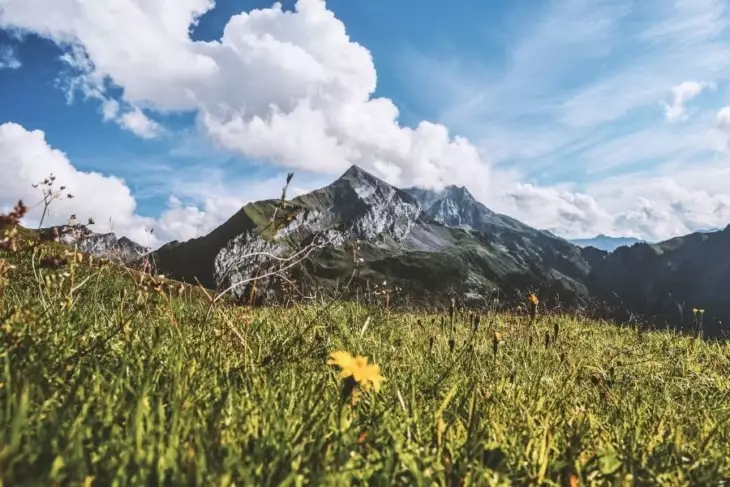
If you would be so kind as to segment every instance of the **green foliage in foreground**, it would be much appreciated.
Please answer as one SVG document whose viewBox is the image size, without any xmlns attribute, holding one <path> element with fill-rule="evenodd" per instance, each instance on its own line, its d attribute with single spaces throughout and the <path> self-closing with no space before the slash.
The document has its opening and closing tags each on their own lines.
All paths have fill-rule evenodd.
<svg viewBox="0 0 730 487">
<path fill-rule="evenodd" d="M 143 289 L 122 272 L 105 267 L 80 267 L 65 278 L 45 281 L 44 275 L 60 275 L 70 269 L 31 271 L 29 256 L 0 254 L 19 267 L 9 272 L 0 305 L 0 474 L 3 485 L 365 485 L 536 485 L 622 485 L 630 483 L 673 485 L 715 485 L 730 476 L 730 394 L 729 346 L 665 333 L 645 333 L 565 316 L 540 316 L 532 329 L 524 316 L 486 314 L 474 335 L 465 315 L 455 317 L 455 350 L 450 351 L 450 326 L 442 330 L 441 319 L 414 314 L 397 314 L 337 303 L 284 310 L 214 309 L 208 318 L 205 301 Z M 326 359 L 335 349 L 363 355 L 379 365 L 386 379 L 379 393 L 364 393 L 354 407 L 341 399 L 343 381 Z M 494 355 L 494 331 L 503 337 Z"/>
</svg>

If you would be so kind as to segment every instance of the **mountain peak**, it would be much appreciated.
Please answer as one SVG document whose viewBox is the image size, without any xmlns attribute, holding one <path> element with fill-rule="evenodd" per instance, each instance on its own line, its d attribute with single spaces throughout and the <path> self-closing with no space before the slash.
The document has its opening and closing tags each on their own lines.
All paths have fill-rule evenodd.
<svg viewBox="0 0 730 487">
<path fill-rule="evenodd" d="M 334 187 L 338 187 L 346 186 L 355 191 L 361 199 L 370 199 L 373 195 L 384 196 L 389 199 L 396 193 L 410 203 L 416 203 L 416 201 L 408 194 L 395 187 L 357 165 L 353 165 L 329 186 Z"/>
<path fill-rule="evenodd" d="M 466 201 L 476 201 L 476 199 L 468 190 L 465 186 L 448 185 L 442 192 L 443 197 L 447 197 L 455 200 Z"/>
<path fill-rule="evenodd" d="M 439 190 L 423 188 L 424 187 L 411 187 L 403 190 L 420 202 L 425 211 L 437 203 L 442 201 L 442 204 L 450 204 L 459 206 L 473 204 L 478 202 L 469 191 L 464 186 L 448 185 Z"/>
<path fill-rule="evenodd" d="M 357 165 L 353 164 L 342 174 L 338 180 L 350 180 L 354 179 L 359 180 L 368 180 L 372 181 L 383 182 L 381 179 Z"/>
</svg>

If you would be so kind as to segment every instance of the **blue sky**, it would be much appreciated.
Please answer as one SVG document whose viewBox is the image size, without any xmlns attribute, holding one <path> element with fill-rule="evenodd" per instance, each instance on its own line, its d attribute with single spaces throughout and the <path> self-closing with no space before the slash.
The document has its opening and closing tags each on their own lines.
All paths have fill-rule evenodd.
<svg viewBox="0 0 730 487">
<path fill-rule="evenodd" d="M 113 0 L 100 4 L 91 0 L 0 0 L 0 156 L 4 155 L 1 207 L 20 197 L 33 198 L 28 184 L 50 170 L 60 171 L 88 204 L 64 202 L 53 218 L 62 218 L 65 211 L 93 213 L 97 221 L 116 220 L 115 231 L 146 239 L 145 229 L 154 228 L 162 240 L 189 238 L 207 232 L 247 201 L 278 195 L 286 171 L 295 170 L 294 193 L 326 184 L 354 162 L 398 185 L 464 184 L 488 206 L 570 238 L 602 233 L 659 239 L 730 223 L 729 181 L 730 103 L 730 11 L 724 0 L 522 0 L 506 2 L 458 1 L 450 3 L 376 0 L 284 1 L 283 11 L 266 1 L 219 0 L 211 10 L 207 0 Z"/>
</svg>

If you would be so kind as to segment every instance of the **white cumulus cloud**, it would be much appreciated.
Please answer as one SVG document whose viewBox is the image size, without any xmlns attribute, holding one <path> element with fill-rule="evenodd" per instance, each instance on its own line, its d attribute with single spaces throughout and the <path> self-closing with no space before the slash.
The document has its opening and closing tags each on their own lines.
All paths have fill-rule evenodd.
<svg viewBox="0 0 730 487">
<path fill-rule="evenodd" d="M 730 192 L 716 181 L 730 181 L 724 163 L 678 171 L 660 170 L 585 184 L 579 192 L 568 186 L 545 187 L 518 183 L 522 176 L 494 170 L 471 141 L 452 135 L 444 125 L 424 121 L 411 128 L 400 125 L 398 108 L 390 99 L 374 96 L 378 78 L 370 51 L 350 38 L 344 24 L 319 0 L 298 0 L 293 11 L 284 11 L 280 4 L 235 15 L 227 23 L 219 40 L 192 41 L 189 31 L 198 18 L 213 7 L 212 0 L 0 0 L 0 27 L 20 29 L 53 40 L 66 51 L 64 59 L 77 73 L 69 87 L 100 103 L 101 116 L 143 137 L 157 137 L 165 131 L 154 119 L 155 114 L 180 111 L 196 113 L 200 131 L 224 149 L 290 168 L 336 176 L 354 162 L 397 185 L 439 186 L 443 184 L 465 184 L 487 204 L 539 228 L 549 228 L 571 238 L 602 233 L 657 239 L 729 223 L 728 202 Z M 631 2 L 599 2 L 597 9 L 585 2 L 555 2 L 547 20 L 511 52 L 511 70 L 499 81 L 464 83 L 461 76 L 455 78 L 454 89 L 441 89 L 442 94 L 461 93 L 455 119 L 473 128 L 500 159 L 531 159 L 565 149 L 560 165 L 571 159 L 593 171 L 603 168 L 631 168 L 636 161 L 659 159 L 686 164 L 708 149 L 704 126 L 694 125 L 680 134 L 680 125 L 668 124 L 660 130 L 618 131 L 608 144 L 594 128 L 615 122 L 622 128 L 628 114 L 657 102 L 668 86 L 675 86 L 664 113 L 669 121 L 685 117 L 688 102 L 714 85 L 689 79 L 727 80 L 730 50 L 718 37 L 728 24 L 723 0 L 668 2 L 656 0 L 634 10 Z M 131 231 L 149 223 L 160 239 L 184 239 L 207 232 L 237 210 L 244 201 L 280 191 L 280 185 L 231 189 L 196 195 L 193 203 L 172 197 L 162 215 L 154 221 L 137 216 L 129 190 L 122 180 L 95 174 L 88 190 L 99 211 L 110 212 Z M 639 54 L 626 65 L 614 64 L 605 77 L 591 78 L 588 84 L 554 98 L 551 91 L 587 62 L 611 55 L 610 36 L 622 34 Z M 730 139 L 729 107 L 717 114 L 716 127 Z M 108 188 L 118 197 L 121 210 L 105 205 L 99 200 Z M 36 132 L 26 131 L 40 152 L 55 154 Z M 64 157 L 73 178 L 91 178 L 92 174 L 77 172 Z M 51 162 L 39 166 L 28 182 L 48 171 Z M 121 88 L 122 98 L 113 98 L 107 87 Z M 539 128 L 522 123 L 534 117 Z M 692 123 L 705 123 L 705 117 L 694 117 Z"/>
<path fill-rule="evenodd" d="M 163 131 L 161 126 L 156 122 L 147 117 L 140 109 L 135 107 L 131 110 L 121 115 L 116 118 L 117 122 L 123 127 L 127 129 L 139 137 L 146 139 L 152 139 L 158 137 Z"/>
<path fill-rule="evenodd" d="M 190 40 L 189 30 L 199 16 L 214 6 L 210 0 L 106 0 L 0 0 L 0 27 L 12 27 L 34 32 L 64 45 L 74 45 L 73 63 L 81 72 L 82 85 L 105 97 L 108 80 L 123 89 L 124 99 L 130 106 L 165 111 L 196 111 L 202 130 L 220 145 L 248 156 L 293 168 L 336 174 L 354 163 L 388 178 L 393 183 L 438 186 L 447 182 L 488 181 L 489 166 L 469 141 L 452 136 L 444 126 L 423 121 L 414 128 L 400 126 L 398 109 L 389 98 L 374 98 L 377 76 L 370 51 L 350 39 L 343 23 L 326 7 L 324 0 L 298 0 L 293 12 L 284 11 L 280 4 L 231 17 L 218 41 L 204 42 Z M 134 111 L 121 120 L 138 135 L 145 136 L 154 132 Z M 130 35 L 129 26 L 134 26 L 134 35 Z"/>
<path fill-rule="evenodd" d="M 249 201 L 279 196 L 284 180 L 284 176 L 262 180 L 250 180 L 240 189 L 240 196 L 228 194 L 221 188 L 206 186 L 204 180 L 175 188 L 194 203 L 184 203 L 177 196 L 171 196 L 166 207 L 157 219 L 139 215 L 135 198 L 125 181 L 115 176 L 77 170 L 65 153 L 50 146 L 43 131 L 29 130 L 16 123 L 0 124 L 0 175 L 0 212 L 6 212 L 21 199 L 30 209 L 24 224 L 35 227 L 41 222 L 43 210 L 41 189 L 32 187 L 52 174 L 56 177 L 55 189 L 65 186 L 64 194 L 72 194 L 74 198 L 60 198 L 52 201 L 42 226 L 64 224 L 73 213 L 82 224 L 90 217 L 96 222 L 91 228 L 98 232 L 114 231 L 117 235 L 124 235 L 141 244 L 154 248 L 169 240 L 186 240 L 208 233 L 230 217 Z"/>
<path fill-rule="evenodd" d="M 43 210 L 41 189 L 32 187 L 52 174 L 56 177 L 55 189 L 66 186 L 66 192 L 73 195 L 74 199 L 62 198 L 53 201 L 43 225 L 64 224 L 73 213 L 79 221 L 83 222 L 92 217 L 97 223 L 98 231 L 106 231 L 107 222 L 112 219 L 116 231 L 144 244 L 146 237 L 145 228 L 151 228 L 154 223 L 151 219 L 141 217 L 136 214 L 136 202 L 128 186 L 119 178 L 94 172 L 84 172 L 76 169 L 64 153 L 49 146 L 43 132 L 38 130 L 29 131 L 16 123 L 0 124 L 0 172 L 4 175 L 0 180 L 0 209 L 6 210 L 14 205 L 19 199 L 32 209 L 27 217 L 29 224 L 36 225 L 40 222 Z"/>
</svg>

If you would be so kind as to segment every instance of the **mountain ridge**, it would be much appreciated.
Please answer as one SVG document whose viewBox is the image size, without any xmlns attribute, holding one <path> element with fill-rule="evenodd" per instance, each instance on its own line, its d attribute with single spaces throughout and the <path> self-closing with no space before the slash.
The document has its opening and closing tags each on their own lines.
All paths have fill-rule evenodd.
<svg viewBox="0 0 730 487">
<path fill-rule="evenodd" d="M 448 290 L 482 296 L 495 289 L 524 290 L 529 287 L 559 294 L 565 302 L 585 303 L 588 293 L 579 282 L 590 271 L 582 260 L 577 247 L 520 223 L 504 219 L 470 197 L 468 214 L 481 229 L 455 228 L 432 218 L 417 199 L 407 191 L 396 188 L 354 165 L 331 184 L 285 202 L 284 209 L 277 211 L 277 219 L 282 219 L 268 235 L 260 233 L 273 215 L 278 200 L 249 203 L 234 217 L 206 236 L 181 244 L 168 245 L 156 251 L 154 258 L 163 273 L 188 281 L 193 277 L 211 288 L 229 284 L 230 279 L 248 279 L 252 277 L 250 270 L 264 263 L 248 261 L 246 255 L 264 250 L 278 258 L 321 236 L 326 243 L 308 271 L 321 283 L 346 278 L 356 266 L 348 246 L 356 242 L 365 265 L 358 273 L 366 279 L 389 281 L 415 294 L 445 294 Z"/>
<path fill-rule="evenodd" d="M 533 228 L 509 216 L 496 213 L 477 200 L 464 186 L 446 186 L 441 192 L 417 187 L 411 187 L 404 190 L 410 194 L 420 202 L 424 208 L 424 214 L 430 219 L 453 227 L 457 227 L 480 231 L 494 231 L 504 228 L 527 233 L 543 232 Z"/>
<path fill-rule="evenodd" d="M 606 251 L 589 246 L 582 248 L 547 231 L 538 230 L 487 208 L 462 187 L 448 186 L 439 192 L 417 188 L 399 189 L 354 165 L 329 185 L 287 201 L 269 200 L 248 203 L 210 234 L 183 242 L 170 242 L 148 255 L 161 273 L 188 283 L 199 283 L 213 290 L 256 278 L 266 268 L 286 262 L 288 257 L 311 247 L 315 249 L 302 269 L 294 268 L 286 279 L 314 289 L 334 288 L 354 275 L 353 286 L 364 292 L 373 283 L 385 281 L 424 303 L 445 302 L 456 294 L 485 306 L 499 293 L 501 302 L 520 302 L 526 292 L 537 292 L 548 305 L 560 305 L 564 310 L 603 306 L 625 319 L 637 312 L 657 322 L 678 323 L 680 327 L 696 326 L 688 321 L 686 309 L 708 309 L 704 332 L 715 337 L 720 331 L 719 320 L 730 324 L 730 305 L 724 297 L 722 283 L 730 280 L 730 266 L 724 256 L 730 243 L 730 225 L 720 232 L 692 234 L 657 243 L 640 242 Z M 256 282 L 263 300 L 276 298 L 281 281 L 268 279 Z M 248 291 L 244 285 L 237 292 L 240 298 Z"/>
</svg>

